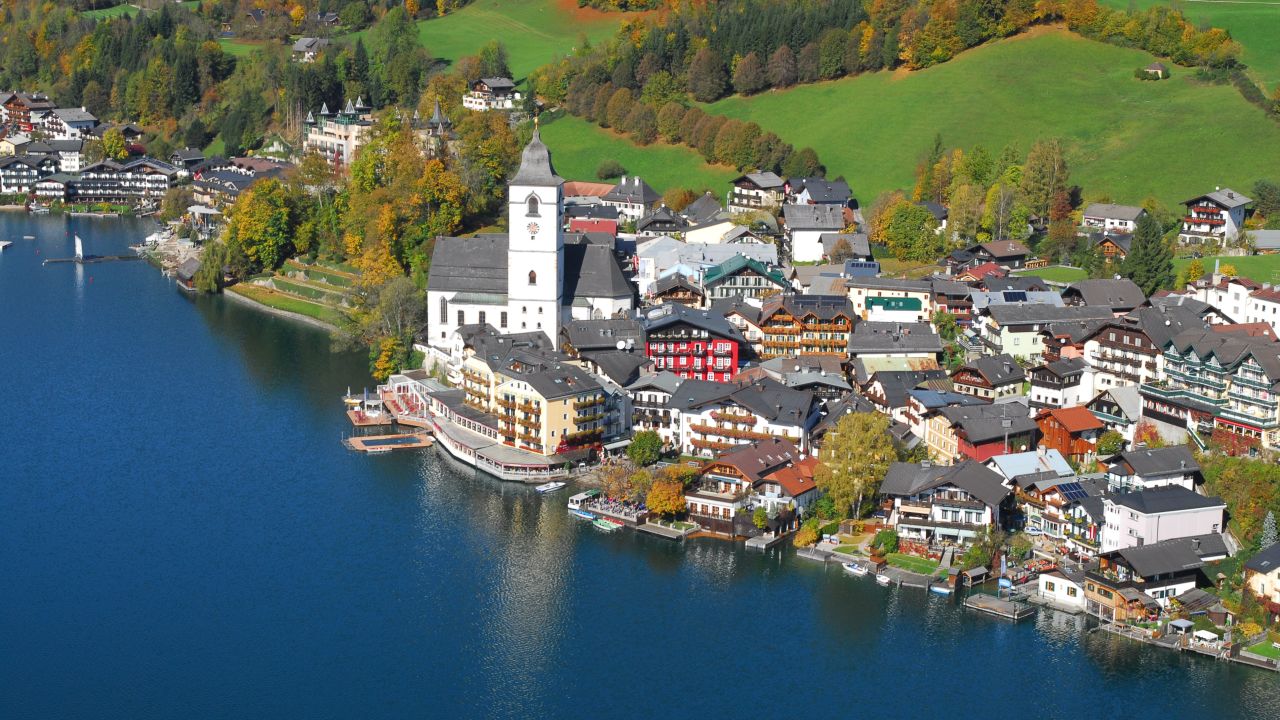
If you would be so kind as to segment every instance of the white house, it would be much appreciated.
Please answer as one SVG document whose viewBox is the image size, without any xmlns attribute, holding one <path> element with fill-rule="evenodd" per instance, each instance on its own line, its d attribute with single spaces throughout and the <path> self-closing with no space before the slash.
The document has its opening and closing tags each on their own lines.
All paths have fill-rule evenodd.
<svg viewBox="0 0 1280 720">
<path fill-rule="evenodd" d="M 1085 607 L 1084 580 L 1083 573 L 1067 568 L 1047 572 L 1040 575 L 1037 582 L 1037 593 L 1039 597 L 1056 607 L 1070 611 L 1083 611 Z"/>
<path fill-rule="evenodd" d="M 809 390 L 792 389 L 771 378 L 764 378 L 750 385 L 687 379 L 672 396 L 669 405 L 674 421 L 678 421 L 680 437 L 679 448 L 682 454 L 704 457 L 713 456 L 741 445 L 779 438 L 792 442 L 802 451 L 809 451 L 809 432 L 819 419 L 814 393 Z"/>
<path fill-rule="evenodd" d="M 627 177 L 623 176 L 615 187 L 602 197 L 602 203 L 607 206 L 616 208 L 621 218 L 625 220 L 637 221 L 657 208 L 662 200 L 661 195 L 638 176 Z"/>
<path fill-rule="evenodd" d="M 512 110 L 522 98 L 521 93 L 515 90 L 515 84 L 510 78 L 495 77 L 479 79 L 472 83 L 469 91 L 464 95 L 463 106 L 468 109 L 477 111 L 500 110 Z"/>
<path fill-rule="evenodd" d="M 1246 207 L 1253 200 L 1229 188 L 1217 188 L 1214 192 L 1192 198 L 1184 202 L 1187 209 L 1179 235 L 1179 242 L 1197 244 L 1213 240 L 1231 240 L 1237 237 L 1244 222 Z"/>
<path fill-rule="evenodd" d="M 927 463 L 893 463 L 881 484 L 880 493 L 893 502 L 888 523 L 896 528 L 900 539 L 933 544 L 948 542 L 967 544 L 989 527 L 999 527 L 1002 522 L 1002 507 L 1011 493 L 995 472 L 975 461 L 969 460 L 955 466 L 938 466 Z"/>
<path fill-rule="evenodd" d="M 1104 203 L 1092 203 L 1084 209 L 1082 221 L 1083 226 L 1091 230 L 1099 230 L 1129 234 L 1134 232 L 1138 219 L 1147 212 L 1141 207 Z"/>
<path fill-rule="evenodd" d="M 817 262 L 823 259 L 822 235 L 830 233 L 839 233 L 845 225 L 842 205 L 830 204 L 788 204 L 783 209 L 787 237 L 790 242 L 792 262 Z"/>
<path fill-rule="evenodd" d="M 1123 451 L 1105 460 L 1109 486 L 1117 491 L 1142 490 L 1173 485 L 1193 491 L 1201 469 L 1187 445 L 1179 445 L 1161 448 L 1135 448 Z"/>
<path fill-rule="evenodd" d="M 1145 545 L 1186 537 L 1220 534 L 1224 527 L 1225 502 L 1216 497 L 1207 497 L 1177 485 L 1170 485 L 1129 493 L 1109 494 L 1103 498 L 1105 524 L 1101 539 L 1102 553 L 1124 548 Z"/>
</svg>

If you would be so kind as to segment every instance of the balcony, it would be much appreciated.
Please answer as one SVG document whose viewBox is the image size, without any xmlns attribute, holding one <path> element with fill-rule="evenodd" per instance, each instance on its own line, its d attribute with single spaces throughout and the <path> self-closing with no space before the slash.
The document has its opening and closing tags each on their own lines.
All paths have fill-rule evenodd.
<svg viewBox="0 0 1280 720">
<path fill-rule="evenodd" d="M 574 410 L 581 410 L 605 404 L 605 397 L 597 395 L 591 398 L 577 401 L 573 403 Z"/>
<path fill-rule="evenodd" d="M 1225 407 L 1219 410 L 1218 415 L 1223 419 L 1234 422 L 1246 424 L 1261 430 L 1277 427 L 1278 423 L 1276 414 L 1273 412 L 1270 416 L 1266 416 L 1259 414 L 1246 413 L 1236 409 Z"/>
<path fill-rule="evenodd" d="M 575 424 L 580 426 L 595 422 L 604 418 L 606 414 L 602 413 L 594 413 L 589 415 L 575 417 L 574 420 Z"/>
<path fill-rule="evenodd" d="M 589 443 L 598 440 L 603 434 L 603 428 L 597 428 L 578 432 L 565 434 L 563 438 L 564 443 L 571 446 L 575 446 Z"/>
<path fill-rule="evenodd" d="M 714 411 L 710 413 L 711 418 L 718 421 L 724 421 L 752 426 L 756 424 L 757 420 L 756 416 L 749 414 L 744 414 L 720 411 Z"/>
<path fill-rule="evenodd" d="M 701 424 L 692 424 L 689 426 L 692 431 L 706 435 L 718 436 L 755 441 L 767 440 L 772 438 L 771 434 L 735 428 L 726 428 Z"/>
<path fill-rule="evenodd" d="M 738 446 L 734 443 L 730 443 L 692 438 L 690 443 L 693 447 L 705 450 L 709 450 L 718 452 L 728 450 Z"/>
<path fill-rule="evenodd" d="M 500 407 L 507 410 L 513 410 L 517 407 L 515 401 L 504 397 L 497 399 L 496 404 Z"/>
<path fill-rule="evenodd" d="M 1189 216 L 1184 218 L 1184 223 L 1191 225 L 1197 225 L 1220 226 L 1226 223 L 1225 219 L 1219 218 L 1201 217 Z"/>
</svg>

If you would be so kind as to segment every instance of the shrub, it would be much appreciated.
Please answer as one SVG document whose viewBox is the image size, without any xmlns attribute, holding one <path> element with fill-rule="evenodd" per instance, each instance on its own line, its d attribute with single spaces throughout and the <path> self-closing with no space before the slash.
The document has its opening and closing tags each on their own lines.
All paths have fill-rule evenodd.
<svg viewBox="0 0 1280 720">
<path fill-rule="evenodd" d="M 899 540 L 896 531 L 889 529 L 885 529 L 876 533 L 873 539 L 872 546 L 879 549 L 886 554 L 897 552 L 899 545 Z"/>
<path fill-rule="evenodd" d="M 619 177 L 623 175 L 627 172 L 625 167 L 617 160 L 609 159 L 601 162 L 596 169 L 596 177 L 601 180 L 607 180 Z"/>
</svg>

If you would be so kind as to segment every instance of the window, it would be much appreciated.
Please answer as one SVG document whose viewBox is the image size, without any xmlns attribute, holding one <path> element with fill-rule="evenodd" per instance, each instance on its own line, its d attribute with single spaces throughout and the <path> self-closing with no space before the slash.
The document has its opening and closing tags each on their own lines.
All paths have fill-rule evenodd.
<svg viewBox="0 0 1280 720">
<path fill-rule="evenodd" d="M 457 310 L 457 324 L 461 326 L 461 325 L 465 324 L 464 315 L 464 310 Z"/>
<path fill-rule="evenodd" d="M 486 324 L 486 311 L 478 311 L 478 324 Z"/>
<path fill-rule="evenodd" d="M 535 285 L 537 280 L 536 275 L 536 271 L 530 270 L 528 274 L 528 285 Z"/>
<path fill-rule="evenodd" d="M 536 196 L 532 196 L 528 199 L 527 206 L 527 216 L 534 217 L 539 216 L 539 203 Z"/>
<path fill-rule="evenodd" d="M 506 311 L 502 311 L 500 314 L 500 327 L 505 329 L 507 327 L 508 319 L 508 315 Z"/>
<path fill-rule="evenodd" d="M 1076 597 L 1078 594 L 1078 589 L 1074 587 L 1067 587 L 1067 595 L 1070 597 Z"/>
<path fill-rule="evenodd" d="M 1055 592 L 1055 583 L 1051 581 L 1046 581 L 1045 587 L 1048 592 Z"/>
<path fill-rule="evenodd" d="M 441 324 L 447 323 L 448 300 L 441 296 L 439 305 L 440 315 L 439 314 Z"/>
</svg>

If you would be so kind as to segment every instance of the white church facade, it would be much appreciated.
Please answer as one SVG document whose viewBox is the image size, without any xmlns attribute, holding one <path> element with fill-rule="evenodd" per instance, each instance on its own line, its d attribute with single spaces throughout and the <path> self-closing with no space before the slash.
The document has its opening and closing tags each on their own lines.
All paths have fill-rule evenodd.
<svg viewBox="0 0 1280 720">
<path fill-rule="evenodd" d="M 543 331 L 553 346 L 559 342 L 561 325 L 572 319 L 606 318 L 630 313 L 635 305 L 635 293 L 610 245 L 591 244 L 584 235 L 564 233 L 563 179 L 556 175 L 549 152 L 535 129 L 531 142 L 524 149 L 519 170 L 509 183 L 508 234 L 481 234 L 474 237 L 441 237 L 436 240 L 427 286 L 428 322 L 423 342 L 441 360 L 449 356 L 460 327 L 489 324 L 503 335 Z"/>
</svg>

